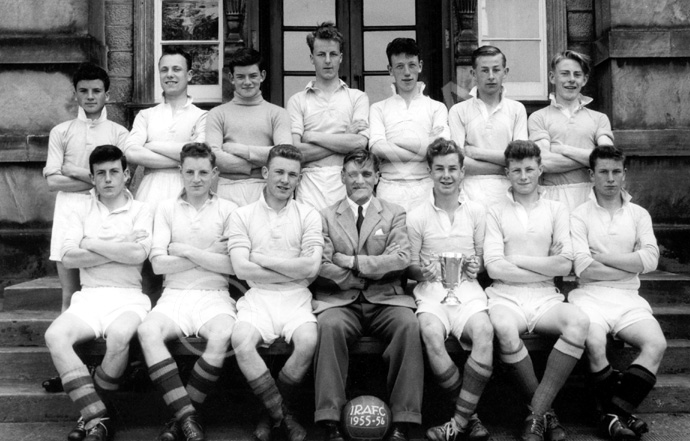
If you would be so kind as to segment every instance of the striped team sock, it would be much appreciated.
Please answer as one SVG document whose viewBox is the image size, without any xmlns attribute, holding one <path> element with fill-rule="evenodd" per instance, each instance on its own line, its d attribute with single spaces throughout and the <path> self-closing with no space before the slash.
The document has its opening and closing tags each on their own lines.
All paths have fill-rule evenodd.
<svg viewBox="0 0 690 441">
<path fill-rule="evenodd" d="M 179 420 L 194 413 L 195 410 L 179 376 L 177 366 L 172 358 L 168 358 L 149 367 L 149 375 L 153 383 L 159 390 L 162 394 L 164 402 L 174 415 L 177 420 Z"/>
<path fill-rule="evenodd" d="M 509 369 L 510 374 L 518 385 L 522 395 L 526 402 L 529 403 L 538 387 L 539 383 L 534 372 L 533 363 L 525 346 L 524 342 L 520 341 L 520 345 L 517 351 L 510 353 L 500 353 L 500 360 L 505 363 Z"/>
<path fill-rule="evenodd" d="M 100 398 L 95 389 L 93 381 L 86 366 L 82 365 L 61 375 L 63 387 L 71 399 L 77 406 L 84 421 L 89 421 L 95 418 L 103 417 L 106 413 L 106 407 Z"/>
<path fill-rule="evenodd" d="M 532 410 L 535 414 L 542 415 L 550 409 L 557 394 L 563 386 L 578 361 L 584 352 L 584 346 L 575 344 L 566 340 L 563 336 L 560 336 L 548 358 L 545 371 L 542 379 L 532 399 L 531 405 Z"/>
<path fill-rule="evenodd" d="M 459 370 L 455 364 L 451 364 L 447 370 L 439 374 L 435 374 L 435 377 L 438 384 L 453 400 L 457 399 L 461 387 L 463 383 Z"/>
<path fill-rule="evenodd" d="M 216 366 L 212 365 L 201 356 L 195 364 L 187 384 L 186 390 L 195 408 L 199 409 L 204 402 L 207 396 L 212 390 L 222 371 L 222 366 Z"/>
<path fill-rule="evenodd" d="M 270 416 L 274 422 L 282 421 L 284 416 L 282 408 L 283 406 L 283 400 L 274 380 L 268 370 L 267 370 L 257 378 L 248 382 L 250 387 L 255 395 L 257 396 L 268 411 Z"/>
<path fill-rule="evenodd" d="M 483 391 L 491 376 L 493 370 L 492 366 L 483 364 L 469 357 L 465 364 L 462 384 L 462 388 L 457 399 L 455 407 L 455 413 L 453 419 L 457 427 L 462 428 L 467 427 L 469 420 L 474 412 Z"/>
<path fill-rule="evenodd" d="M 615 386 L 612 401 L 613 406 L 618 408 L 616 413 L 622 416 L 627 416 L 633 413 L 653 388 L 656 382 L 656 376 L 650 371 L 644 367 L 638 364 L 632 364 L 623 373 L 620 383 Z"/>
</svg>

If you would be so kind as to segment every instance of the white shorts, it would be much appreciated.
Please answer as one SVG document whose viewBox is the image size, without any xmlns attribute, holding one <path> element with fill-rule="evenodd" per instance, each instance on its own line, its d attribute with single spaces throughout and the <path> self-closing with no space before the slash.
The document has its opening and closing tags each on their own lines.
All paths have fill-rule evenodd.
<svg viewBox="0 0 690 441">
<path fill-rule="evenodd" d="M 650 319 L 655 320 L 652 314 L 652 309 L 648 302 L 640 296 L 637 290 L 622 289 L 592 285 L 576 289 L 568 293 L 568 301 L 582 309 L 589 316 L 591 324 L 597 324 L 614 336 L 623 329 L 637 322 Z"/>
<path fill-rule="evenodd" d="M 546 199 L 558 201 L 564 204 L 569 210 L 571 212 L 581 204 L 589 200 L 593 185 L 590 183 L 577 183 L 575 184 L 571 184 L 548 186 L 542 186 L 543 191 L 542 195 Z"/>
<path fill-rule="evenodd" d="M 302 169 L 302 178 L 297 188 L 295 197 L 298 202 L 306 203 L 319 211 L 336 203 L 345 198 L 346 194 L 345 187 L 341 180 L 341 174 L 342 167 L 338 166 L 328 166 L 326 167 L 311 167 Z"/>
<path fill-rule="evenodd" d="M 522 318 L 527 328 L 527 331 L 531 333 L 540 319 L 552 308 L 564 302 L 564 296 L 554 287 L 523 287 L 503 284 L 501 283 L 495 283 L 486 289 L 486 293 L 489 299 L 489 311 L 498 304 L 509 308 Z"/>
<path fill-rule="evenodd" d="M 83 204 L 88 204 L 90 197 L 88 192 L 67 192 L 59 191 L 56 196 L 53 220 L 49 259 L 52 261 L 61 261 L 61 249 L 68 229 L 69 217 L 73 211 L 79 211 L 79 206 Z"/>
<path fill-rule="evenodd" d="M 265 184 L 265 180 L 256 178 L 252 178 L 241 180 L 235 180 L 219 177 L 218 180 L 217 195 L 222 198 L 233 202 L 239 206 L 244 206 L 259 200 Z"/>
<path fill-rule="evenodd" d="M 415 207 L 420 205 L 432 199 L 433 189 L 433 181 L 429 178 L 413 181 L 391 181 L 380 177 L 376 192 L 377 197 L 387 201 L 401 206 L 408 212 Z"/>
<path fill-rule="evenodd" d="M 229 295 L 228 291 L 220 290 L 187 290 L 166 288 L 152 311 L 162 313 L 177 324 L 185 337 L 197 336 L 200 329 L 209 321 L 219 315 L 226 314 L 235 319 L 237 318 L 235 302 Z"/>
<path fill-rule="evenodd" d="M 140 289 L 134 288 L 105 287 L 85 288 L 73 294 L 70 306 L 65 312 L 76 316 L 88 324 L 93 330 L 97 338 L 106 336 L 106 332 L 110 324 L 123 314 L 130 311 L 136 313 L 142 321 L 151 309 L 151 305 L 149 297 L 142 293 Z"/>
<path fill-rule="evenodd" d="M 474 176 L 466 176 L 462 182 L 462 190 L 467 198 L 471 201 L 481 203 L 487 208 L 499 203 L 503 203 L 507 197 L 507 191 L 510 186 L 510 182 L 505 176 L 499 175 L 478 175 Z"/>
<path fill-rule="evenodd" d="M 472 344 L 462 339 L 462 333 L 470 317 L 477 313 L 488 310 L 487 297 L 477 281 L 465 281 L 454 291 L 461 303 L 459 306 L 450 306 L 441 304 L 447 293 L 440 282 L 421 282 L 415 286 L 414 294 L 417 305 L 416 315 L 427 313 L 434 315 L 440 320 L 444 327 L 445 339 L 450 335 L 455 336 L 465 350 L 471 350 Z"/>
<path fill-rule="evenodd" d="M 312 298 L 311 292 L 305 287 L 287 291 L 276 291 L 252 288 L 237 302 L 238 322 L 246 322 L 251 324 L 259 331 L 263 341 L 263 346 L 270 346 L 277 338 L 282 337 L 289 343 L 295 330 L 305 323 L 316 322 L 316 318 L 312 312 L 311 302 Z"/>
<path fill-rule="evenodd" d="M 153 213 L 155 213 L 157 205 L 161 201 L 177 198 L 183 189 L 183 184 L 180 172 L 178 168 L 156 169 L 151 169 L 147 168 L 137 190 L 135 199 L 149 204 Z"/>
</svg>

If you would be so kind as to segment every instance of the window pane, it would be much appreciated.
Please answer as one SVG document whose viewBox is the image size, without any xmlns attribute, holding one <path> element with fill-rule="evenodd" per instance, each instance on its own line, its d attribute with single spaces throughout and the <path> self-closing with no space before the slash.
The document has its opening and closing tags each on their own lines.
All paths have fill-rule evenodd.
<svg viewBox="0 0 690 441">
<path fill-rule="evenodd" d="M 213 1 L 162 1 L 162 40 L 166 41 L 175 40 L 219 40 L 219 9 L 218 0 Z"/>
<path fill-rule="evenodd" d="M 370 104 L 383 100 L 392 96 L 394 92 L 392 88 L 393 80 L 391 76 L 365 76 L 365 91 L 369 98 Z"/>
<path fill-rule="evenodd" d="M 540 82 L 546 71 L 546 67 L 541 65 L 541 46 L 540 42 L 528 41 L 512 41 L 492 40 L 490 43 L 500 48 L 502 52 L 506 55 L 509 72 L 507 80 L 513 82 Z"/>
<path fill-rule="evenodd" d="M 364 0 L 363 9 L 363 26 L 390 25 L 415 25 L 415 0 Z"/>
<path fill-rule="evenodd" d="M 284 0 L 283 5 L 283 12 L 284 16 L 283 24 L 286 26 L 308 26 L 313 27 L 318 23 L 329 21 L 335 22 L 335 0 Z"/>
<path fill-rule="evenodd" d="M 484 0 L 485 13 L 481 15 L 484 22 L 482 29 L 482 38 L 540 38 L 540 1 L 534 0 Z"/>
<path fill-rule="evenodd" d="M 310 61 L 309 52 L 309 48 L 306 42 L 306 38 L 307 32 L 284 32 L 284 47 L 283 51 L 284 57 L 284 70 L 289 71 L 313 71 L 314 68 Z"/>
<path fill-rule="evenodd" d="M 284 76 L 284 107 L 286 107 L 288 101 L 291 96 L 298 92 L 302 91 L 306 86 L 308 82 L 314 79 L 314 77 L 300 76 Z"/>
<path fill-rule="evenodd" d="M 366 71 L 379 70 L 387 70 L 388 61 L 386 55 L 385 49 L 389 42 L 398 37 L 411 38 L 416 39 L 416 31 L 369 31 L 364 33 L 363 41 L 364 49 L 364 67 Z"/>
</svg>

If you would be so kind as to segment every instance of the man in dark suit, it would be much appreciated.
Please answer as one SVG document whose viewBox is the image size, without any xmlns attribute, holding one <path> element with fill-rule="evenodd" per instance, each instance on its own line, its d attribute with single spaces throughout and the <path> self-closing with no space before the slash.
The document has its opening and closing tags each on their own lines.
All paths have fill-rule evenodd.
<svg viewBox="0 0 690 441">
<path fill-rule="evenodd" d="M 324 242 L 324 251 L 319 276 L 314 287 L 314 312 L 318 318 L 319 339 L 315 357 L 316 421 L 326 425 L 326 441 L 343 441 L 338 426 L 342 409 L 346 401 L 345 389 L 349 357 L 349 346 L 357 341 L 360 336 L 369 334 L 383 340 L 387 346 L 383 356 L 388 368 L 387 385 L 393 425 L 387 437 L 388 441 L 407 441 L 408 423 L 421 423 L 421 410 L 423 383 L 423 362 L 418 323 L 414 314 L 415 303 L 412 297 L 404 294 L 400 280 L 410 260 L 410 248 L 406 228 L 406 216 L 402 207 L 380 200 L 372 195 L 378 180 L 378 158 L 364 149 L 358 149 L 348 154 L 344 159 L 341 175 L 348 197 L 322 211 Z"/>
</svg>

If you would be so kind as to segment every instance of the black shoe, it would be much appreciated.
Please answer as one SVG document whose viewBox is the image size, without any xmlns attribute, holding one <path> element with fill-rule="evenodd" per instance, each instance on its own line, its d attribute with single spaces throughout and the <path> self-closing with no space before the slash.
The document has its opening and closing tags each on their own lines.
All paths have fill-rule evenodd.
<svg viewBox="0 0 690 441">
<path fill-rule="evenodd" d="M 186 441 L 205 441 L 205 438 L 203 428 L 197 420 L 197 417 L 194 413 L 183 418 L 179 422 L 179 426 Z"/>
<path fill-rule="evenodd" d="M 97 422 L 90 421 L 85 425 L 88 427 L 84 441 L 107 441 L 111 440 L 114 435 L 114 429 L 112 426 L 112 421 L 107 417 L 100 417 Z"/>
<path fill-rule="evenodd" d="M 263 414 L 258 423 L 253 433 L 254 439 L 257 441 L 270 441 L 273 424 L 270 418 L 267 414 Z"/>
<path fill-rule="evenodd" d="M 560 423 L 554 411 L 550 409 L 545 415 L 545 439 L 548 441 L 566 441 L 566 432 L 564 428 Z"/>
<path fill-rule="evenodd" d="M 182 435 L 181 430 L 175 418 L 173 418 L 166 423 L 164 428 L 159 434 L 156 441 L 179 441 Z"/>
<path fill-rule="evenodd" d="M 345 439 L 340 431 L 340 427 L 338 422 L 332 421 L 328 421 L 324 423 L 325 432 L 324 430 L 324 441 L 345 441 Z"/>
<path fill-rule="evenodd" d="M 631 414 L 628 419 L 627 422 L 628 427 L 640 437 L 641 436 L 649 431 L 647 423 L 641 419 L 636 416 Z"/>
<path fill-rule="evenodd" d="M 55 376 L 46 380 L 42 382 L 42 386 L 47 392 L 52 393 L 62 392 L 64 391 L 61 379 L 59 376 Z"/>
<path fill-rule="evenodd" d="M 545 429 L 544 422 L 545 419 L 543 415 L 536 414 L 532 411 L 526 418 L 524 423 L 523 432 L 521 437 L 522 441 L 543 441 Z"/>
<path fill-rule="evenodd" d="M 471 416 L 468 425 L 466 429 L 467 435 L 467 439 L 471 441 L 486 441 L 490 438 L 490 434 L 486 427 L 482 423 L 478 417 L 476 413 Z"/>
<path fill-rule="evenodd" d="M 71 430 L 67 436 L 68 441 L 82 441 L 86 435 L 85 422 L 81 416 L 77 422 L 73 429 Z"/>
<path fill-rule="evenodd" d="M 406 424 L 398 423 L 394 423 L 392 427 L 390 432 L 385 439 L 387 441 L 409 441 L 408 432 L 408 428 Z"/>
<path fill-rule="evenodd" d="M 629 441 L 636 440 L 637 436 L 624 422 L 620 420 L 618 416 L 613 414 L 605 414 L 600 421 L 600 430 L 604 436 L 608 436 L 612 441 Z"/>
<path fill-rule="evenodd" d="M 469 439 L 468 434 L 457 428 L 452 420 L 440 426 L 435 426 L 428 429 L 425 434 L 426 439 L 430 441 L 457 441 Z"/>
<path fill-rule="evenodd" d="M 283 419 L 280 423 L 280 427 L 286 437 L 287 441 L 305 441 L 307 434 L 306 429 L 296 420 L 294 416 L 288 413 L 285 413 Z"/>
</svg>

